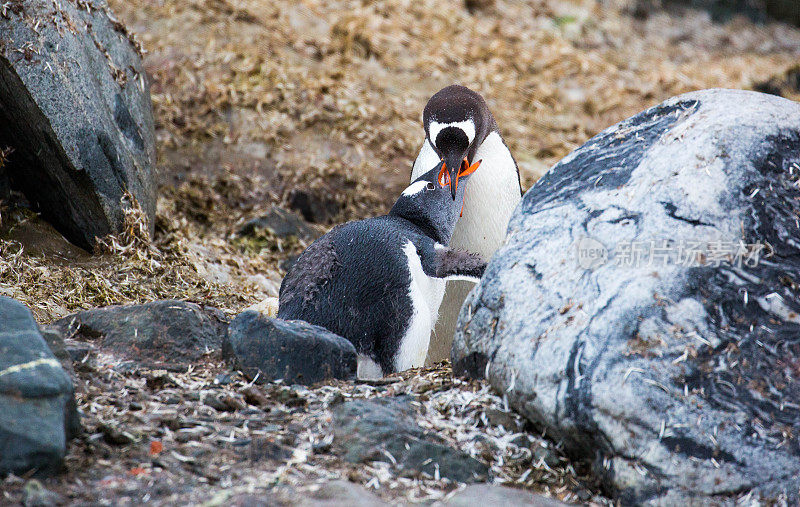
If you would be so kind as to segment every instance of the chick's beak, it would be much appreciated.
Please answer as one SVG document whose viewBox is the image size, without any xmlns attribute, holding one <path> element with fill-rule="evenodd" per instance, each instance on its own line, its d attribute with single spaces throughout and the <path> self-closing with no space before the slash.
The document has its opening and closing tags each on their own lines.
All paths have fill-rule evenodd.
<svg viewBox="0 0 800 507">
<path fill-rule="evenodd" d="M 444 164 L 446 168 L 446 172 L 448 177 L 451 193 L 452 199 L 455 201 L 458 182 L 459 172 L 462 165 L 462 155 L 446 155 L 444 158 Z"/>
</svg>

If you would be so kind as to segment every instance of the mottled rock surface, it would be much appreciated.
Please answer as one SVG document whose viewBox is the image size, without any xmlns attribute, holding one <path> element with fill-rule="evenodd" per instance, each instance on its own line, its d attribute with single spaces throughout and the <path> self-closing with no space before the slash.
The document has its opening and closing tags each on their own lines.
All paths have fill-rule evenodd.
<svg viewBox="0 0 800 507">
<path fill-rule="evenodd" d="M 417 424 L 414 417 L 416 410 L 408 397 L 402 397 L 367 400 L 353 400 L 342 403 L 333 408 L 334 443 L 344 452 L 344 460 L 354 463 L 363 463 L 371 461 L 385 461 L 393 464 L 408 474 L 424 472 L 431 476 L 440 476 L 459 482 L 486 481 L 489 468 L 462 451 L 449 447 Z"/>
<path fill-rule="evenodd" d="M 800 104 L 755 92 L 711 90 L 678 96 L 602 132 L 555 166 L 527 193 L 511 220 L 507 242 L 490 262 L 484 278 L 463 307 L 453 350 L 455 371 L 488 378 L 518 411 L 545 428 L 548 435 L 563 441 L 570 455 L 594 458 L 595 468 L 610 492 L 624 503 L 729 503 L 745 495 L 797 502 L 800 496 L 800 245 Z"/>
<path fill-rule="evenodd" d="M 66 451 L 67 441 L 73 437 L 80 428 L 74 397 L 72 381 L 48 348 L 30 311 L 22 304 L 10 298 L 0 297 L 0 478 L 8 473 L 49 475 L 59 471 Z"/>
<path fill-rule="evenodd" d="M 4 2 L 0 19 L 0 131 L 0 149 L 11 146 L 13 150 L 4 169 L 13 187 L 22 191 L 33 205 L 70 240 L 82 247 L 92 249 L 96 237 L 121 231 L 124 223 L 123 197 L 127 191 L 134 196 L 150 221 L 151 234 L 154 223 L 155 205 L 154 163 L 155 159 L 153 118 L 148 85 L 139 51 L 122 24 L 114 18 L 104 0 L 88 0 L 77 3 L 65 0 L 28 0 Z"/>
<path fill-rule="evenodd" d="M 220 350 L 227 330 L 227 320 L 222 312 L 214 308 L 177 300 L 163 300 L 141 305 L 112 306 L 79 312 L 59 320 L 52 326 L 66 336 L 79 340 L 90 342 L 122 359 L 127 359 L 148 367 L 176 367 L 190 364 L 213 352 Z"/>
<path fill-rule="evenodd" d="M 228 360 L 247 377 L 262 382 L 283 379 L 286 383 L 309 385 L 328 379 L 352 380 L 356 377 L 357 355 L 355 349 L 349 341 L 321 327 L 312 325 L 302 321 L 288 321 L 265 316 L 255 311 L 250 310 L 241 313 L 232 321 L 223 349 L 223 357 Z"/>
</svg>

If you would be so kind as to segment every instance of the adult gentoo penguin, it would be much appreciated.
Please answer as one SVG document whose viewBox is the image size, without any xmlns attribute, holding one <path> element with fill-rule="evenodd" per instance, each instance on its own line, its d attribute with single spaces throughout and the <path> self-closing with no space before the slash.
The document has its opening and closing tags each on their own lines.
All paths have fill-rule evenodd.
<svg viewBox="0 0 800 507">
<path fill-rule="evenodd" d="M 424 171 L 443 160 L 451 174 L 461 166 L 463 160 L 468 164 L 481 160 L 481 170 L 474 175 L 466 192 L 462 216 L 457 224 L 450 243 L 451 247 L 477 253 L 488 261 L 504 239 L 511 214 L 521 199 L 521 189 L 518 167 L 499 131 L 495 120 L 482 96 L 464 86 L 452 85 L 442 89 L 431 97 L 424 109 L 423 118 L 425 137 L 421 150 L 412 168 L 411 181 L 416 180 Z M 428 364 L 449 358 L 457 317 L 464 300 L 474 284 L 470 282 L 456 281 L 447 284 L 446 294 L 441 305 L 439 317 L 429 351 Z"/>
<path fill-rule="evenodd" d="M 358 378 L 374 378 L 424 364 L 431 334 L 445 289 L 446 280 L 465 279 L 476 281 L 482 276 L 486 264 L 478 255 L 451 249 L 447 247 L 460 212 L 468 180 L 479 164 L 448 174 L 440 161 L 406 188 L 387 215 L 339 225 L 308 247 L 286 275 L 280 288 L 278 318 L 290 320 L 299 319 L 325 328 L 350 340 L 358 351 Z"/>
</svg>

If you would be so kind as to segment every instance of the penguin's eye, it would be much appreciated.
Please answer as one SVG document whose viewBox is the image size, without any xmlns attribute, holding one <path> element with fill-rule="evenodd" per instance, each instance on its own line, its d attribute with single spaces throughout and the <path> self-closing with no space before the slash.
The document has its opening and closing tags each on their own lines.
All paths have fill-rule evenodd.
<svg viewBox="0 0 800 507">
<path fill-rule="evenodd" d="M 426 186 L 427 190 L 433 190 L 435 189 L 435 185 L 431 182 L 428 182 Z"/>
</svg>

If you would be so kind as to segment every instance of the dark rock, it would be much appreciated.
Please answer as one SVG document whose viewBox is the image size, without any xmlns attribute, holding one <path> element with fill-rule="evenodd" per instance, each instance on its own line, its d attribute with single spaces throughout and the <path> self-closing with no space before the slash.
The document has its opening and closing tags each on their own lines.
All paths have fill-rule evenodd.
<svg viewBox="0 0 800 507">
<path fill-rule="evenodd" d="M 797 25 L 800 25 L 800 3 L 796 0 L 764 0 L 767 12 L 769 14 L 776 19 Z"/>
<path fill-rule="evenodd" d="M 768 21 L 770 17 L 775 20 L 793 24 L 800 24 L 800 4 L 795 0 L 635 0 L 631 9 L 632 13 L 640 17 L 646 17 L 651 11 L 665 7 L 677 6 L 682 7 L 688 7 L 706 10 L 716 22 L 725 22 L 736 16 L 745 16 L 755 22 L 763 22 Z"/>
<path fill-rule="evenodd" d="M 88 0 L 78 3 L 60 0 L 28 0 L 14 3 L 19 8 L 4 9 L 0 21 L 0 148 L 11 146 L 14 150 L 5 169 L 13 187 L 23 192 L 31 203 L 72 242 L 86 249 L 93 248 L 95 238 L 121 231 L 124 224 L 123 197 L 129 191 L 141 206 L 149 220 L 151 234 L 154 226 L 155 202 L 154 166 L 155 154 L 153 119 L 148 84 L 138 49 L 122 24 L 113 17 L 105 0 Z"/>
<path fill-rule="evenodd" d="M 103 435 L 104 440 L 109 444 L 122 446 L 132 444 L 138 440 L 137 436 L 129 432 L 125 429 L 117 425 L 110 423 L 104 423 L 98 427 L 99 432 Z"/>
<path fill-rule="evenodd" d="M 43 475 L 53 474 L 59 470 L 66 451 L 67 441 L 74 436 L 80 428 L 74 397 L 73 386 L 69 376 L 48 348 L 29 310 L 22 304 L 10 298 L 0 297 L 0 477 L 12 472 L 18 475 L 34 472 Z"/>
<path fill-rule="evenodd" d="M 244 311 L 232 321 L 223 349 L 223 357 L 228 360 L 249 379 L 265 382 L 281 379 L 287 383 L 308 385 L 328 379 L 354 379 L 356 374 L 357 355 L 353 346 L 349 341 L 322 328 L 302 321 L 288 321 L 266 317 L 254 311 Z"/>
<path fill-rule="evenodd" d="M 265 215 L 248 221 L 239 229 L 239 234 L 251 236 L 257 234 L 259 230 L 264 230 L 268 231 L 275 236 L 282 238 L 295 237 L 307 241 L 316 239 L 322 235 L 323 231 L 319 228 L 306 223 L 300 216 L 293 212 L 287 211 L 274 205 Z"/>
<path fill-rule="evenodd" d="M 800 98 L 800 65 L 790 68 L 780 75 L 774 76 L 765 81 L 754 83 L 753 90 L 792 99 Z M 798 6 L 800 9 L 800 2 Z"/>
<path fill-rule="evenodd" d="M 468 486 L 443 502 L 442 505 L 453 507 L 471 507 L 475 506 L 488 507 L 526 506 L 539 507 L 559 507 L 569 505 L 560 501 L 541 495 L 518 489 L 495 484 L 474 484 Z"/>
<path fill-rule="evenodd" d="M 57 328 L 45 327 L 41 327 L 40 332 L 48 347 L 72 380 L 75 378 L 75 371 L 73 363 L 76 359 L 73 350 L 72 345 L 66 345 L 62 335 Z M 66 431 L 67 439 L 69 440 L 79 435 L 82 431 L 77 409 L 77 403 L 73 394 L 67 401 L 67 426 Z M 85 358 L 89 351 L 87 350 L 83 356 L 77 361 L 81 361 Z M 79 365 L 83 365 L 82 361 Z"/>
<path fill-rule="evenodd" d="M 536 464 L 543 463 L 552 468 L 559 466 L 562 464 L 561 460 L 559 456 L 552 446 L 545 447 L 536 442 L 531 448 L 532 456 L 532 460 L 535 466 Z"/>
<path fill-rule="evenodd" d="M 488 11 L 495 7 L 496 0 L 464 0 L 464 5 L 467 10 L 471 15 L 475 15 L 483 11 Z"/>
<path fill-rule="evenodd" d="M 270 405 L 270 400 L 259 387 L 249 385 L 241 390 L 241 394 L 244 396 L 244 400 L 249 404 L 258 407 L 266 407 Z"/>
<path fill-rule="evenodd" d="M 208 392 L 203 399 L 204 404 L 218 411 L 225 412 L 233 412 L 239 410 L 245 409 L 247 406 L 243 399 L 226 392 Z"/>
<path fill-rule="evenodd" d="M 462 307 L 453 350 L 454 364 L 475 353 L 487 358 L 486 374 L 493 387 L 507 395 L 510 405 L 564 444 L 570 456 L 594 459 L 595 471 L 622 504 L 728 504 L 743 496 L 793 504 L 800 500 L 800 369 L 800 221 L 800 104 L 751 91 L 711 90 L 679 96 L 606 130 L 557 164 L 526 194 L 511 220 L 507 242 L 493 257 L 482 280 Z"/>
<path fill-rule="evenodd" d="M 274 441 L 272 438 L 257 438 L 249 445 L 247 450 L 248 458 L 251 462 L 271 461 L 281 463 L 286 462 L 293 457 L 294 451 L 292 448 Z"/>
<path fill-rule="evenodd" d="M 113 306 L 83 311 L 64 318 L 53 324 L 63 335 L 97 343 L 99 347 L 117 356 L 151 368 L 161 367 L 169 369 L 177 364 L 187 364 L 196 362 L 209 353 L 220 349 L 227 329 L 226 317 L 217 309 L 177 300 L 163 300 L 141 305 Z"/>
<path fill-rule="evenodd" d="M 343 450 L 345 460 L 352 463 L 363 463 L 373 461 L 382 461 L 396 464 L 399 469 L 407 473 L 424 472 L 433 477 L 438 472 L 439 476 L 458 482 L 472 482 L 486 480 L 488 475 L 488 467 L 462 451 L 447 446 L 434 435 L 427 432 L 416 423 L 415 416 L 416 412 L 410 398 L 403 396 L 394 398 L 358 399 L 338 404 L 332 409 L 333 415 L 334 441 L 337 447 Z"/>
<path fill-rule="evenodd" d="M 298 259 L 300 255 L 292 255 L 282 260 L 279 264 L 279 268 L 285 272 L 288 272 L 294 265 Z"/>
<path fill-rule="evenodd" d="M 712 20 L 718 22 L 726 22 L 737 16 L 744 16 L 755 22 L 763 22 L 767 20 L 765 0 L 636 0 L 633 13 L 640 17 L 647 17 L 651 12 L 665 7 L 669 9 L 676 7 L 681 8 L 688 7 L 707 11 L 710 15 Z"/>
<path fill-rule="evenodd" d="M 330 223 L 333 219 L 342 209 L 342 205 L 335 200 L 317 193 L 306 190 L 293 190 L 290 194 L 288 200 L 288 204 L 290 208 L 299 212 L 306 221 L 319 224 Z"/>
</svg>

